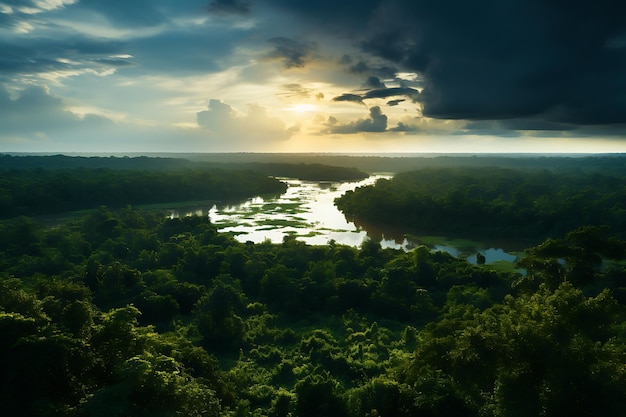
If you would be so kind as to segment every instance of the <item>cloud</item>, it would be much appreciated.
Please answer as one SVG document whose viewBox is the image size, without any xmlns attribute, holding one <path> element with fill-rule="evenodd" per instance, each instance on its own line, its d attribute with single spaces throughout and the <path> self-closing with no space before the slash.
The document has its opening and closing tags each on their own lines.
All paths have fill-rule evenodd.
<svg viewBox="0 0 626 417">
<path fill-rule="evenodd" d="M 415 89 L 407 87 L 394 87 L 392 88 L 384 88 L 373 90 L 367 92 L 363 95 L 363 99 L 380 98 L 385 98 L 397 96 L 406 96 L 410 98 L 415 102 L 419 101 L 420 95 L 419 91 Z"/>
<path fill-rule="evenodd" d="M 166 10 L 167 2 L 160 0 L 109 0 L 105 1 L 97 0 L 81 0 L 73 5 L 71 9 L 80 10 L 86 10 L 96 12 L 105 18 L 113 25 L 119 27 L 153 27 L 170 21 Z"/>
<path fill-rule="evenodd" d="M 207 142 L 207 129 L 177 129 L 166 123 L 158 125 L 140 123 L 124 122 L 117 123 L 107 117 L 93 113 L 77 114 L 69 110 L 65 101 L 61 98 L 53 95 L 44 87 L 31 86 L 20 91 L 14 96 L 0 86 L 0 148 L 5 151 L 36 152 L 143 152 L 147 149 L 169 151 L 192 151 L 200 149 L 215 151 L 227 151 L 235 149 L 244 150 L 248 139 L 252 147 L 257 146 L 256 151 L 264 149 L 258 146 L 269 143 L 269 135 L 273 139 L 283 138 L 297 130 L 298 126 L 291 126 L 291 132 L 285 133 L 283 124 L 266 114 L 265 110 L 259 106 L 251 106 L 248 115 L 240 116 L 228 105 L 220 106 L 220 102 L 213 102 L 212 107 L 215 112 L 212 119 L 206 117 L 205 122 L 214 121 L 216 134 Z M 231 128 L 241 122 L 240 131 L 236 127 L 227 135 L 229 123 Z"/>
<path fill-rule="evenodd" d="M 16 35 L 0 39 L 0 76 L 8 74 L 20 74 L 26 77 L 39 77 L 47 81 L 51 76 L 55 78 L 75 76 L 87 72 L 99 74 L 110 73 L 122 68 L 132 70 L 132 74 L 167 74 L 180 76 L 187 74 L 202 74 L 219 71 L 231 65 L 236 49 L 248 35 L 250 28 L 227 26 L 223 23 L 207 24 L 202 23 L 179 25 L 172 24 L 160 26 L 158 30 L 142 33 L 134 28 L 130 36 L 123 35 L 128 31 L 113 29 L 90 13 L 87 22 L 93 22 L 94 33 L 80 33 L 74 28 L 48 26 L 36 29 L 36 35 Z M 86 11 L 75 12 L 76 19 L 82 18 Z M 102 30 L 105 36 L 97 36 Z"/>
<path fill-rule="evenodd" d="M 420 94 L 418 90 L 408 87 L 393 87 L 391 88 L 382 88 L 368 91 L 362 94 L 346 93 L 333 98 L 333 101 L 342 102 L 352 102 L 360 104 L 364 104 L 363 100 L 385 98 L 399 96 L 408 96 L 414 103 L 420 100 Z M 393 106 L 404 100 L 397 100 L 388 102 L 389 105 Z"/>
<path fill-rule="evenodd" d="M 404 99 L 395 99 L 387 102 L 387 105 L 391 107 L 396 106 L 397 106 L 402 102 L 407 101 Z"/>
<path fill-rule="evenodd" d="M 32 14 L 37 14 L 46 11 L 50 11 L 70 5 L 76 2 L 78 0 L 3 0 L 2 4 L 10 9 L 10 13 L 5 14 L 19 13 Z"/>
<path fill-rule="evenodd" d="M 264 0 L 300 17 L 309 30 L 332 33 L 358 43 L 363 52 L 385 60 L 402 70 L 416 72 L 423 77 L 424 88 L 421 99 L 425 116 L 446 119 L 488 119 L 533 118 L 543 121 L 584 125 L 622 123 L 626 121 L 626 20 L 626 3 L 602 0 L 591 3 L 566 1 L 514 0 L 496 4 L 489 0 L 464 1 L 404 0 L 391 1 L 371 0 L 345 11 L 353 4 L 345 1 L 336 11 L 329 0 L 313 2 L 293 2 L 286 0 Z M 349 64 L 355 73 L 368 73 L 369 65 L 361 61 Z"/>
<path fill-rule="evenodd" d="M 397 126 L 389 129 L 390 131 L 394 132 L 415 133 L 421 132 L 422 130 L 418 125 L 414 124 L 408 124 L 404 122 L 400 121 L 402 122 L 398 122 Z"/>
<path fill-rule="evenodd" d="M 255 150 L 259 150 L 259 145 L 266 143 L 288 139 L 291 134 L 298 130 L 298 126 L 287 128 L 282 120 L 269 114 L 266 108 L 257 104 L 249 104 L 247 113 L 240 113 L 228 104 L 216 99 L 210 99 L 208 109 L 197 113 L 197 124 L 208 133 L 211 139 L 225 142 L 237 147 L 248 146 Z"/>
<path fill-rule="evenodd" d="M 519 137 L 523 134 L 516 130 L 504 128 L 500 122 L 496 120 L 479 120 L 475 121 L 471 121 L 466 123 L 464 127 L 451 133 L 453 135 L 483 135 L 503 137 Z"/>
<path fill-rule="evenodd" d="M 67 110 L 62 99 L 51 95 L 46 88 L 38 86 L 31 86 L 19 92 L 18 96 L 12 99 L 6 90 L 0 88 L 0 125 L 3 133 L 31 135 L 42 133 L 50 133 L 83 128 L 88 125 L 101 127 L 105 125 L 113 125 L 112 121 L 101 116 L 89 114 L 82 118 Z"/>
<path fill-rule="evenodd" d="M 4 133 L 32 133 L 39 132 L 66 126 L 69 123 L 74 123 L 79 121 L 78 117 L 67 111 L 63 108 L 62 100 L 56 97 L 51 96 L 46 88 L 33 86 L 20 91 L 18 96 L 12 99 L 6 90 L 0 88 L 0 124 Z"/>
<path fill-rule="evenodd" d="M 360 60 L 354 64 L 354 60 L 349 54 L 344 54 L 339 61 L 340 64 L 348 67 L 348 72 L 359 75 L 364 74 L 374 74 L 371 76 L 375 76 L 385 78 L 394 78 L 398 71 L 395 67 L 383 65 L 376 66 L 370 64 L 363 60 Z"/>
<path fill-rule="evenodd" d="M 273 45 L 274 50 L 268 54 L 268 58 L 273 58 L 282 59 L 284 64 L 285 68 L 304 67 L 307 59 L 310 58 L 316 47 L 315 43 L 309 42 L 302 42 L 292 39 L 284 37 L 276 37 L 269 40 L 268 42 Z"/>
<path fill-rule="evenodd" d="M 359 104 L 364 104 L 362 96 L 357 94 L 347 93 L 345 93 L 341 95 L 333 98 L 332 101 L 339 102 L 353 102 Z"/>
<path fill-rule="evenodd" d="M 22 39 L 11 42 L 0 41 L 0 48 L 3 52 L 0 56 L 0 74 L 12 76 L 18 74 L 29 75 L 50 73 L 75 75 L 86 72 L 99 73 L 104 73 L 123 67 L 133 65 L 132 56 L 123 53 L 124 47 L 123 42 L 95 40 L 87 39 L 79 36 L 72 39 Z"/>
<path fill-rule="evenodd" d="M 280 94 L 290 98 L 305 99 L 310 97 L 312 93 L 312 90 L 301 85 L 297 83 L 293 83 L 289 84 L 286 84 L 281 87 L 287 92 Z"/>
<path fill-rule="evenodd" d="M 68 149 L 76 149 L 73 144 L 98 140 L 111 140 L 120 136 L 117 126 L 113 121 L 100 115 L 88 113 L 80 116 L 68 110 L 63 100 L 50 94 L 46 87 L 30 86 L 18 92 L 17 96 L 13 98 L 5 89 L 0 88 L 0 146 L 6 149 L 16 143 L 44 144 L 52 149 L 58 146 Z"/>
<path fill-rule="evenodd" d="M 386 88 L 385 84 L 377 77 L 373 76 L 369 76 L 364 85 L 366 88 L 377 89 L 382 89 Z"/>
<path fill-rule="evenodd" d="M 251 6 L 250 2 L 243 0 L 215 0 L 210 3 L 208 8 L 210 12 L 214 13 L 235 14 L 247 14 L 251 11 Z"/>
<path fill-rule="evenodd" d="M 377 105 L 369 109 L 370 113 L 368 118 L 361 119 L 357 121 L 346 124 L 339 124 L 334 117 L 329 118 L 328 125 L 328 133 L 344 134 L 348 134 L 360 132 L 384 132 L 387 128 L 387 117 Z"/>
</svg>

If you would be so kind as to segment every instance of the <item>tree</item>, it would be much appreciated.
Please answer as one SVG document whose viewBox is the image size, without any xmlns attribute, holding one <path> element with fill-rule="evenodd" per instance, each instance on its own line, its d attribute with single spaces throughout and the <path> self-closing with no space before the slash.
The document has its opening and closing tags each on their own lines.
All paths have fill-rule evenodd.
<svg viewBox="0 0 626 417">
<path fill-rule="evenodd" d="M 624 318 L 624 314 L 607 290 L 595 297 L 589 298 L 566 281 L 553 291 L 544 285 L 535 294 L 524 294 L 517 297 L 507 296 L 504 303 L 480 312 L 467 313 L 463 316 L 429 325 L 407 373 L 407 383 L 415 384 L 426 374 L 440 374 L 452 383 L 448 390 L 460 393 L 475 412 L 485 416 L 560 415 L 576 416 L 599 415 L 619 415 L 626 403 L 626 372 L 621 365 L 626 358 L 626 351 L 617 340 L 617 326 Z"/>
<path fill-rule="evenodd" d="M 215 280 L 214 287 L 197 302 L 194 312 L 198 329 L 203 338 L 203 344 L 208 350 L 229 351 L 241 347 L 245 334 L 243 320 L 237 313 L 241 314 L 245 303 L 243 296 L 240 291 L 233 286 L 230 276 L 222 276 Z"/>
<path fill-rule="evenodd" d="M 347 415 L 346 406 L 340 395 L 342 390 L 338 382 L 328 375 L 311 374 L 306 376 L 295 384 L 296 402 L 295 410 L 298 417 L 315 417 L 319 416 L 334 417 L 342 417 Z"/>
<path fill-rule="evenodd" d="M 554 288 L 566 279 L 579 287 L 594 283 L 600 275 L 603 259 L 622 260 L 626 258 L 626 242 L 608 236 L 608 227 L 585 226 L 568 233 L 564 239 L 548 239 L 539 245 L 526 250 L 526 255 L 518 262 L 519 266 L 528 269 L 529 279 L 537 278 Z M 528 278 L 522 281 L 528 282 Z"/>
</svg>

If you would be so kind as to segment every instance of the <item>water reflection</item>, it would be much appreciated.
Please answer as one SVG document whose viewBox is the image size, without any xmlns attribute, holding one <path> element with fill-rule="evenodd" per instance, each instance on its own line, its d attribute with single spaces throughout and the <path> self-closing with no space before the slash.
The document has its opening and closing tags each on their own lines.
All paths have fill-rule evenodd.
<svg viewBox="0 0 626 417">
<path fill-rule="evenodd" d="M 390 178 L 390 175 L 376 175 L 358 182 L 315 182 L 292 179 L 280 179 L 288 184 L 287 192 L 278 197 L 267 200 L 257 197 L 239 205 L 222 207 L 215 205 L 211 208 L 208 214 L 212 221 L 221 231 L 233 233 L 240 242 L 251 241 L 257 243 L 267 240 L 277 243 L 282 241 L 287 235 L 295 235 L 297 239 L 308 244 L 326 244 L 332 240 L 338 243 L 359 246 L 367 236 L 367 232 L 347 221 L 345 217 L 334 205 L 334 199 L 348 191 L 361 186 L 373 184 L 378 178 Z"/>
<path fill-rule="evenodd" d="M 381 178 L 390 179 L 391 175 L 380 174 L 371 176 L 365 180 L 354 182 L 317 182 L 280 178 L 289 185 L 287 191 L 282 195 L 270 197 L 256 197 L 237 204 L 210 204 L 175 208 L 169 211 L 170 218 L 193 214 L 203 216 L 208 215 L 220 231 L 233 234 L 237 240 L 243 242 L 250 241 L 258 243 L 268 240 L 274 243 L 281 243 L 286 236 L 293 235 L 299 240 L 312 245 L 327 244 L 331 241 L 352 246 L 360 246 L 366 238 L 379 241 L 383 248 L 410 250 L 423 243 L 407 239 L 405 232 L 399 229 L 383 229 L 373 226 L 347 220 L 334 204 L 334 200 L 349 190 L 353 190 L 361 186 L 371 185 Z M 454 256 L 467 258 L 469 262 L 476 263 L 476 255 L 479 251 L 486 257 L 486 264 L 501 260 L 515 261 L 515 255 L 508 254 L 501 249 L 474 247 L 457 247 L 445 244 L 428 245 L 433 249 L 447 252 Z"/>
</svg>

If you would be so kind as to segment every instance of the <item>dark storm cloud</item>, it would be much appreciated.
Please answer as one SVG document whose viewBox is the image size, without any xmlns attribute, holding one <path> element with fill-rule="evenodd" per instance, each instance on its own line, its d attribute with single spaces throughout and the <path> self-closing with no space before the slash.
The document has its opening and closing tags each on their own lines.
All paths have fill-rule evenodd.
<svg viewBox="0 0 626 417">
<path fill-rule="evenodd" d="M 394 87 L 392 88 L 381 88 L 368 91 L 362 94 L 346 93 L 336 97 L 332 100 L 339 102 L 345 101 L 363 104 L 363 100 L 368 99 L 372 99 L 385 98 L 397 96 L 405 96 L 410 98 L 414 102 L 420 101 L 420 92 L 412 88 L 404 87 Z M 400 102 L 405 100 L 399 100 L 394 103 L 389 105 L 396 105 Z"/>
<path fill-rule="evenodd" d="M 576 128 L 576 125 L 535 119 L 521 119 L 505 119 L 496 121 L 502 128 L 511 130 L 532 131 L 561 131 L 572 130 Z"/>
<path fill-rule="evenodd" d="M 387 102 L 387 105 L 391 107 L 399 105 L 402 102 L 407 101 L 404 99 L 395 99 Z"/>
<path fill-rule="evenodd" d="M 346 93 L 339 96 L 333 98 L 332 101 L 339 102 L 353 102 L 359 104 L 364 104 L 363 99 L 361 95 L 349 93 Z"/>
<path fill-rule="evenodd" d="M 622 124 L 610 125 L 577 126 L 575 129 L 564 133 L 569 137 L 591 137 L 596 136 L 598 137 L 622 139 L 626 137 L 626 123 Z M 544 133 L 549 131 L 540 131 Z"/>
<path fill-rule="evenodd" d="M 387 128 L 387 117 L 378 106 L 370 107 L 370 113 L 368 118 L 361 119 L 347 124 L 338 124 L 335 118 L 330 118 L 329 121 L 328 131 L 331 133 L 342 134 L 346 134 L 362 132 L 384 132 Z"/>
<path fill-rule="evenodd" d="M 324 0 L 313 2 L 294 2 L 287 0 L 258 0 L 268 2 L 300 15 L 312 27 L 324 32 L 348 37 L 359 43 L 363 51 L 384 59 L 404 70 L 418 72 L 424 79 L 424 89 L 422 96 L 424 114 L 435 118 L 472 119 L 532 118 L 550 122 L 580 124 L 599 124 L 626 122 L 626 3 L 612 0 L 584 1 L 546 0 L 512 0 L 507 2 L 451 0 L 407 0 L 385 1 L 343 2 Z M 354 72 L 368 73 L 368 64 L 352 64 Z"/>
<path fill-rule="evenodd" d="M 420 96 L 419 91 L 412 88 L 402 87 L 395 87 L 393 88 L 385 88 L 377 89 L 366 92 L 363 96 L 364 99 L 379 98 L 386 98 L 396 96 L 406 96 L 410 98 L 415 102 L 419 100 Z"/>
<path fill-rule="evenodd" d="M 379 89 L 386 88 L 385 83 L 381 82 L 379 78 L 374 76 L 369 76 L 364 85 L 365 87 L 375 89 Z"/>
<path fill-rule="evenodd" d="M 332 0 L 300 1 L 294 0 L 255 0 L 259 3 L 267 3 L 308 18 L 308 22 L 314 25 L 321 25 L 332 34 L 344 33 L 354 30 L 361 24 L 361 31 L 363 28 L 363 22 L 367 22 L 373 11 L 379 4 L 386 0 L 346 0 L 342 1 Z"/>
<path fill-rule="evenodd" d="M 210 12 L 215 13 L 245 14 L 249 13 L 251 9 L 250 2 L 243 0 L 215 0 L 210 3 L 208 8 Z"/>
<path fill-rule="evenodd" d="M 520 131 L 505 128 L 498 120 L 478 120 L 476 121 L 471 121 L 465 124 L 464 128 L 450 133 L 453 135 L 483 135 L 503 137 L 518 137 L 522 136 Z M 559 136 L 554 134 L 551 136 Z"/>
<path fill-rule="evenodd" d="M 286 68 L 300 67 L 304 67 L 306 61 L 312 54 L 316 47 L 314 43 L 310 42 L 302 42 L 292 39 L 284 37 L 277 37 L 269 40 L 268 42 L 274 46 L 274 50 L 268 54 L 268 57 L 282 59 Z"/>
<path fill-rule="evenodd" d="M 398 71 L 396 67 L 382 65 L 382 66 L 371 65 L 364 61 L 360 60 L 354 64 L 351 55 L 343 55 L 339 62 L 342 65 L 346 67 L 349 72 L 355 74 L 359 75 L 364 74 L 374 74 L 374 76 L 381 78 L 394 78 Z"/>
</svg>

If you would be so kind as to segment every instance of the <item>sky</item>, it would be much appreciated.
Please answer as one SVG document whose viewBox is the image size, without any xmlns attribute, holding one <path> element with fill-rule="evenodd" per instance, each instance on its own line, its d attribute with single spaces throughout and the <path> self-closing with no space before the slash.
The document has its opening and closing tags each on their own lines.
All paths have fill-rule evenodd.
<svg viewBox="0 0 626 417">
<path fill-rule="evenodd" d="M 626 152 L 626 3 L 620 0 L 205 0 L 0 0 L 0 152 L 146 152 L 319 152 L 342 153 L 431 152 L 471 153 L 540 152 L 577 153 Z"/>
</svg>

